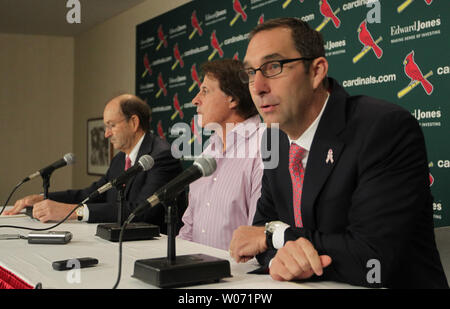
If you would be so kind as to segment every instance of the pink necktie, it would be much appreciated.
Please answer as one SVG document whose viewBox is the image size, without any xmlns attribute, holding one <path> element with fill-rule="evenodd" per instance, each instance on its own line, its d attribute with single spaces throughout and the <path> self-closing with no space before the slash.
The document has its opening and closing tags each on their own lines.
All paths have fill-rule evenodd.
<svg viewBox="0 0 450 309">
<path fill-rule="evenodd" d="M 295 222 L 296 227 L 303 227 L 301 213 L 301 203 L 302 189 L 304 177 L 304 170 L 302 160 L 306 150 L 294 143 L 292 143 L 290 147 L 289 156 L 289 169 L 291 177 L 292 182 L 293 196 L 293 203 Z"/>
<path fill-rule="evenodd" d="M 125 163 L 125 171 L 131 167 L 131 160 L 127 155 Z"/>
</svg>

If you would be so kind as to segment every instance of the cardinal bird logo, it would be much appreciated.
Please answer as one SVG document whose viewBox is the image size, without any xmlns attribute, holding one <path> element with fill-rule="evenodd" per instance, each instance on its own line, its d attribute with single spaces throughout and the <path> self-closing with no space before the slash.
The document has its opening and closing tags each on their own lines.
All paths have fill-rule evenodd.
<svg viewBox="0 0 450 309">
<path fill-rule="evenodd" d="M 145 70 L 142 75 L 142 78 L 144 78 L 148 72 L 149 76 L 153 75 L 152 74 L 152 70 L 150 66 L 150 64 L 147 53 L 144 56 L 143 61 L 145 69 Z"/>
<path fill-rule="evenodd" d="M 159 90 L 155 96 L 158 99 L 162 92 L 165 95 L 163 96 L 167 96 L 167 90 L 162 77 L 162 75 L 161 71 L 158 75 L 158 80 L 157 78 L 158 85 L 160 89 Z"/>
<path fill-rule="evenodd" d="M 409 85 L 398 93 L 398 98 L 402 97 L 409 92 L 419 84 L 421 84 L 426 93 L 429 95 L 433 92 L 433 85 L 426 79 L 433 74 L 432 71 L 428 72 L 424 77 L 419 67 L 415 62 L 414 57 L 414 51 L 411 51 L 406 57 L 403 61 L 405 74 L 411 79 Z"/>
<path fill-rule="evenodd" d="M 381 48 L 380 48 L 378 44 L 382 39 L 382 37 L 380 37 L 375 41 L 374 41 L 372 36 L 370 32 L 369 32 L 367 28 L 367 23 L 365 19 L 360 25 L 358 29 L 358 36 L 359 40 L 364 46 L 360 53 L 358 53 L 358 55 L 353 58 L 353 63 L 355 63 L 361 59 L 369 50 L 373 50 L 377 58 L 380 59 L 382 56 L 383 52 Z"/>
<path fill-rule="evenodd" d="M 240 15 L 245 23 L 246 19 L 247 21 L 247 15 L 245 11 L 246 7 L 245 5 L 243 9 L 239 0 L 233 0 L 233 8 L 236 13 L 235 17 L 234 17 L 230 23 L 230 27 L 231 25 L 232 27 L 239 17 Z"/>
<path fill-rule="evenodd" d="M 157 124 L 157 130 L 159 137 L 165 140 L 166 139 L 163 129 L 162 125 L 162 121 L 160 119 Z"/>
<path fill-rule="evenodd" d="M 408 0 L 404 1 L 399 7 L 398 5 L 397 12 L 400 13 L 408 7 L 414 0 Z M 433 0 L 424 0 L 427 5 L 430 5 L 431 4 Z"/>
<path fill-rule="evenodd" d="M 333 12 L 329 3 L 327 1 L 329 0 L 321 0 L 320 2 L 319 0 L 320 7 L 320 11 L 324 18 L 323 22 L 316 28 L 316 31 L 321 31 L 324 26 L 331 20 L 332 20 L 333 24 L 334 24 L 335 28 L 339 28 L 341 23 L 340 19 L 335 15 L 340 12 L 340 8 Z"/>
<path fill-rule="evenodd" d="M 166 49 L 168 47 L 168 43 L 164 34 L 162 27 L 162 25 L 158 26 L 157 35 L 160 41 L 156 48 L 157 52 L 161 47 L 163 44 Z"/>
<path fill-rule="evenodd" d="M 429 186 L 431 187 L 434 183 L 434 178 L 430 172 L 429 174 L 429 184 L 430 182 Z"/>
<path fill-rule="evenodd" d="M 180 106 L 179 100 L 178 98 L 178 94 L 176 93 L 173 98 L 173 105 L 175 110 L 176 110 L 174 114 L 171 116 L 171 120 L 175 120 L 173 119 L 179 114 L 181 119 L 185 118 L 184 117 L 184 114 Z"/>
<path fill-rule="evenodd" d="M 182 58 L 178 47 L 178 43 L 176 43 L 174 47 L 174 56 L 176 60 L 174 64 L 173 64 L 171 69 L 174 70 L 178 64 L 179 63 L 181 68 L 185 67 L 184 66 L 184 62 Z"/>
<path fill-rule="evenodd" d="M 209 62 L 214 57 L 217 52 L 219 53 L 220 58 L 222 58 L 224 54 L 224 53 L 221 47 L 222 45 L 221 43 L 220 45 L 216 35 L 216 30 L 213 30 L 212 34 L 211 35 L 211 46 L 212 46 L 214 50 L 208 58 Z"/>
<path fill-rule="evenodd" d="M 194 29 L 190 35 L 189 38 L 190 41 L 197 32 L 201 37 L 203 35 L 203 31 L 201 27 L 201 23 L 198 20 L 196 13 L 196 11 L 194 10 L 191 16 L 191 24 Z"/>
<path fill-rule="evenodd" d="M 192 144 L 196 138 L 201 145 L 201 136 L 198 131 L 197 120 L 198 116 L 194 116 L 191 121 L 191 130 L 193 134 L 193 137 L 190 139 L 189 144 Z"/>
<path fill-rule="evenodd" d="M 193 82 L 189 89 L 189 92 L 192 92 L 196 85 L 200 88 L 201 84 L 201 82 L 198 75 L 196 68 L 196 64 L 194 63 L 191 67 L 191 77 L 193 81 Z"/>
<path fill-rule="evenodd" d="M 265 23 L 264 22 L 264 13 L 262 13 L 258 20 L 258 25 L 261 24 Z"/>
<path fill-rule="evenodd" d="M 234 57 L 233 55 L 233 60 L 239 60 L 239 52 L 237 52 L 239 51 L 235 52 Z"/>
</svg>

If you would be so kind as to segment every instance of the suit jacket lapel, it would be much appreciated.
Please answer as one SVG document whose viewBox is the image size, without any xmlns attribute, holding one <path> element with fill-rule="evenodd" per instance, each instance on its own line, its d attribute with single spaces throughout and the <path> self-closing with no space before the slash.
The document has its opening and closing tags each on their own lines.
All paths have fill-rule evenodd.
<svg viewBox="0 0 450 309">
<path fill-rule="evenodd" d="M 333 79 L 330 79 L 331 85 L 331 94 L 315 134 L 309 155 L 305 172 L 305 176 L 302 193 L 302 217 L 304 226 L 310 228 L 316 228 L 315 220 L 314 205 L 317 198 L 337 162 L 344 147 L 344 143 L 339 137 L 339 133 L 344 129 L 346 122 L 346 99 L 348 95 Z M 332 160 L 326 161 L 330 149 L 332 152 Z"/>
</svg>

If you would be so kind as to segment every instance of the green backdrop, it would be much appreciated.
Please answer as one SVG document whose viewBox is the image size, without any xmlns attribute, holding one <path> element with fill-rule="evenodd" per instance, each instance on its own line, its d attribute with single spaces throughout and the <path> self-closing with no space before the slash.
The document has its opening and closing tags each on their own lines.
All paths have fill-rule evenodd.
<svg viewBox="0 0 450 309">
<path fill-rule="evenodd" d="M 198 134 L 197 126 L 192 124 L 196 108 L 190 103 L 198 91 L 198 76 L 201 64 L 206 61 L 221 58 L 234 58 L 243 59 L 246 49 L 248 32 L 261 21 L 284 16 L 301 18 L 324 35 L 326 53 L 330 66 L 329 75 L 337 79 L 351 95 L 364 94 L 381 98 L 404 107 L 414 115 L 422 127 L 426 140 L 430 171 L 431 189 L 435 199 L 433 206 L 435 226 L 450 226 L 450 181 L 449 104 L 450 84 L 449 41 L 450 1 L 446 0 L 352 0 L 328 0 L 333 16 L 325 17 L 320 11 L 326 4 L 318 0 L 196 0 L 138 25 L 136 32 L 136 94 L 148 102 L 152 110 L 152 130 L 172 143 L 180 134 L 189 134 L 195 130 L 190 145 L 193 154 L 199 153 L 206 138 Z M 415 76 L 409 77 L 405 72 L 405 59 L 412 65 L 417 64 L 426 81 Z M 359 39 L 360 28 L 370 33 L 374 43 L 365 41 L 365 46 Z M 186 123 L 181 131 L 171 132 L 175 124 Z M 183 160 L 192 160 L 192 156 L 185 156 Z"/>
</svg>

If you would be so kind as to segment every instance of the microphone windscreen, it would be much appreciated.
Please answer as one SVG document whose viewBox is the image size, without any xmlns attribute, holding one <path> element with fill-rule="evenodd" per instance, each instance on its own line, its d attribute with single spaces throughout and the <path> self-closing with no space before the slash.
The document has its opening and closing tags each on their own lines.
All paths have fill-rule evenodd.
<svg viewBox="0 0 450 309">
<path fill-rule="evenodd" d="M 141 166 L 142 166 L 144 171 L 146 171 L 152 168 L 154 164 L 154 159 L 149 155 L 142 155 L 144 156 L 140 157 L 139 161 L 138 161 Z"/>
<path fill-rule="evenodd" d="M 68 165 L 74 164 L 75 162 L 75 155 L 72 153 L 68 153 L 64 155 L 64 160 L 67 164 Z"/>
<path fill-rule="evenodd" d="M 193 164 L 197 166 L 201 170 L 203 177 L 210 176 L 216 170 L 217 164 L 216 166 L 216 161 L 213 157 L 205 155 L 196 159 Z"/>
</svg>

